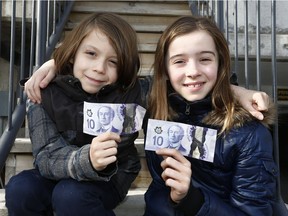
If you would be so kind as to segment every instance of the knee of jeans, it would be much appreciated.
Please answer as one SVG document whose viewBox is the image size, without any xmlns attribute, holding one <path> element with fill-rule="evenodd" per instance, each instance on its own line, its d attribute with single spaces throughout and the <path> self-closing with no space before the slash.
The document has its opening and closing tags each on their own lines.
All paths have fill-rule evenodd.
<svg viewBox="0 0 288 216">
<path fill-rule="evenodd" d="M 5 188 L 5 199 L 6 205 L 8 209 L 15 209 L 15 210 L 19 207 L 25 206 L 28 203 L 32 201 L 33 202 L 35 201 L 35 197 L 37 200 L 37 194 L 35 190 L 35 184 L 31 181 L 25 178 L 21 178 L 24 176 L 19 176 L 17 175 L 12 177 L 8 183 Z"/>
<path fill-rule="evenodd" d="M 53 207 L 54 206 L 61 206 L 62 204 L 66 206 L 68 202 L 72 207 L 74 203 L 76 206 L 77 204 L 81 199 L 83 195 L 83 191 L 76 185 L 67 181 L 60 181 L 55 187 L 53 191 L 52 198 Z"/>
<path fill-rule="evenodd" d="M 152 184 L 146 192 L 145 195 L 145 204 L 146 204 L 144 216 L 157 215 L 174 216 L 178 215 L 175 210 L 170 203 L 168 198 L 170 193 L 169 190 L 166 190 L 162 189 L 155 184 Z M 161 206 L 161 208 L 158 207 Z"/>
<path fill-rule="evenodd" d="M 20 175 L 15 175 L 17 176 L 13 176 L 8 183 L 5 188 L 5 193 L 6 197 L 18 197 L 18 198 L 22 197 L 26 197 L 30 195 L 33 196 L 33 192 L 37 186 L 36 186 L 35 182 L 30 179 Z"/>
</svg>

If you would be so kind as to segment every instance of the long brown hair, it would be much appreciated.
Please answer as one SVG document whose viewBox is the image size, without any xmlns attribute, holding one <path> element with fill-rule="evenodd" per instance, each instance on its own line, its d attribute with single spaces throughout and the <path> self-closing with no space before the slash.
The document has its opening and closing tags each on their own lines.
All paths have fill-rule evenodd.
<svg viewBox="0 0 288 216">
<path fill-rule="evenodd" d="M 253 119 L 251 115 L 241 107 L 239 105 L 234 98 L 230 85 L 230 54 L 228 45 L 224 36 L 215 23 L 210 19 L 203 17 L 184 16 L 180 18 L 170 25 L 163 33 L 158 42 L 155 55 L 154 68 L 154 76 L 148 108 L 152 118 L 163 120 L 173 120 L 174 112 L 169 105 L 167 97 L 167 79 L 169 79 L 166 61 L 167 52 L 172 41 L 177 37 L 196 31 L 205 31 L 211 36 L 215 44 L 219 57 L 219 62 L 217 80 L 214 87 L 211 92 L 213 108 L 212 112 L 204 120 L 205 123 L 222 127 L 221 132 L 231 129 L 235 123 L 244 123 L 243 119 Z"/>
<path fill-rule="evenodd" d="M 104 33 L 109 39 L 117 55 L 117 68 L 118 78 L 117 82 L 124 87 L 128 87 L 133 85 L 137 79 L 137 75 L 140 65 L 137 36 L 135 30 L 123 19 L 119 16 L 111 13 L 94 13 L 85 19 L 75 27 L 67 37 L 66 36 L 61 45 L 54 51 L 53 56 L 58 74 L 69 74 L 73 75 L 73 67 L 71 61 L 74 57 L 83 39 L 93 30 L 98 29 Z"/>
</svg>

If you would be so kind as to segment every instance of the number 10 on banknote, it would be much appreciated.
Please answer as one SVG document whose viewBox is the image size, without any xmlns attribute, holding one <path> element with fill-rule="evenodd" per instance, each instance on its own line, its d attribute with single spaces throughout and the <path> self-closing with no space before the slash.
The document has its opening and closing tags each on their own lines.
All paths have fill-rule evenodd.
<svg viewBox="0 0 288 216">
<path fill-rule="evenodd" d="M 146 137 L 145 150 L 149 150 L 154 151 L 160 148 L 173 148 L 178 150 L 185 156 L 207 161 L 213 162 L 214 158 L 216 141 L 217 135 L 217 130 L 209 128 L 191 125 L 175 122 L 150 119 L 149 118 Z"/>
</svg>

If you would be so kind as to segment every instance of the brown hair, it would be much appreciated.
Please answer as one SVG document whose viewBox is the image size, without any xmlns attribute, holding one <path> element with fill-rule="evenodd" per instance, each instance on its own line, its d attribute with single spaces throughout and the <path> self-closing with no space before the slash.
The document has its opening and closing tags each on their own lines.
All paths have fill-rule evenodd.
<svg viewBox="0 0 288 216">
<path fill-rule="evenodd" d="M 219 62 L 217 80 L 214 87 L 211 92 L 213 108 L 212 112 L 204 119 L 205 123 L 222 127 L 221 132 L 231 129 L 235 123 L 244 123 L 243 119 L 253 119 L 253 117 L 238 104 L 234 98 L 230 85 L 230 54 L 228 45 L 224 36 L 215 23 L 210 19 L 203 17 L 184 16 L 180 18 L 170 25 L 163 33 L 158 42 L 155 55 L 154 68 L 154 76 L 148 108 L 152 118 L 163 120 L 173 120 L 174 112 L 169 105 L 167 97 L 167 79 L 169 79 L 166 62 L 166 58 L 169 47 L 172 41 L 177 37 L 199 30 L 207 32 L 212 37 L 219 55 Z"/>
<path fill-rule="evenodd" d="M 55 50 L 53 54 L 53 57 L 55 61 L 56 69 L 57 73 L 62 75 L 69 74 L 73 75 L 73 67 L 71 61 L 74 57 L 83 39 L 93 30 L 98 29 L 104 33 L 109 39 L 117 55 L 117 70 L 118 78 L 117 82 L 125 88 L 131 86 L 135 83 L 140 65 L 139 55 L 137 46 L 138 44 L 136 32 L 126 21 L 119 16 L 111 13 L 95 13 L 85 19 L 75 27 L 72 31 L 63 41 L 60 47 Z"/>
</svg>

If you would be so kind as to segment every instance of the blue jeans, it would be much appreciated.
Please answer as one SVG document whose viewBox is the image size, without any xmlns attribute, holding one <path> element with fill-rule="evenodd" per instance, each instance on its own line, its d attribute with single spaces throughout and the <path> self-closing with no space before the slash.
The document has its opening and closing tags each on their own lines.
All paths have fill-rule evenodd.
<svg viewBox="0 0 288 216">
<path fill-rule="evenodd" d="M 6 196 L 6 205 L 8 209 L 9 216 L 26 216 L 53 215 L 53 211 L 58 216 L 64 215 L 66 216 L 73 215 L 77 216 L 81 215 L 90 216 L 88 215 L 107 216 L 115 216 L 113 210 L 121 201 L 121 200 L 116 190 L 111 182 L 94 181 L 88 182 L 81 181 L 81 182 L 71 179 L 64 179 L 59 181 L 55 181 L 42 177 L 37 169 L 24 171 L 12 177 L 7 185 L 5 190 Z"/>
<path fill-rule="evenodd" d="M 145 194 L 145 200 L 146 206 L 144 216 L 183 216 L 183 214 L 179 212 L 178 212 L 174 209 L 170 200 L 169 201 L 170 194 L 170 190 L 167 186 L 158 184 L 153 181 L 152 182 L 149 187 Z"/>
</svg>

